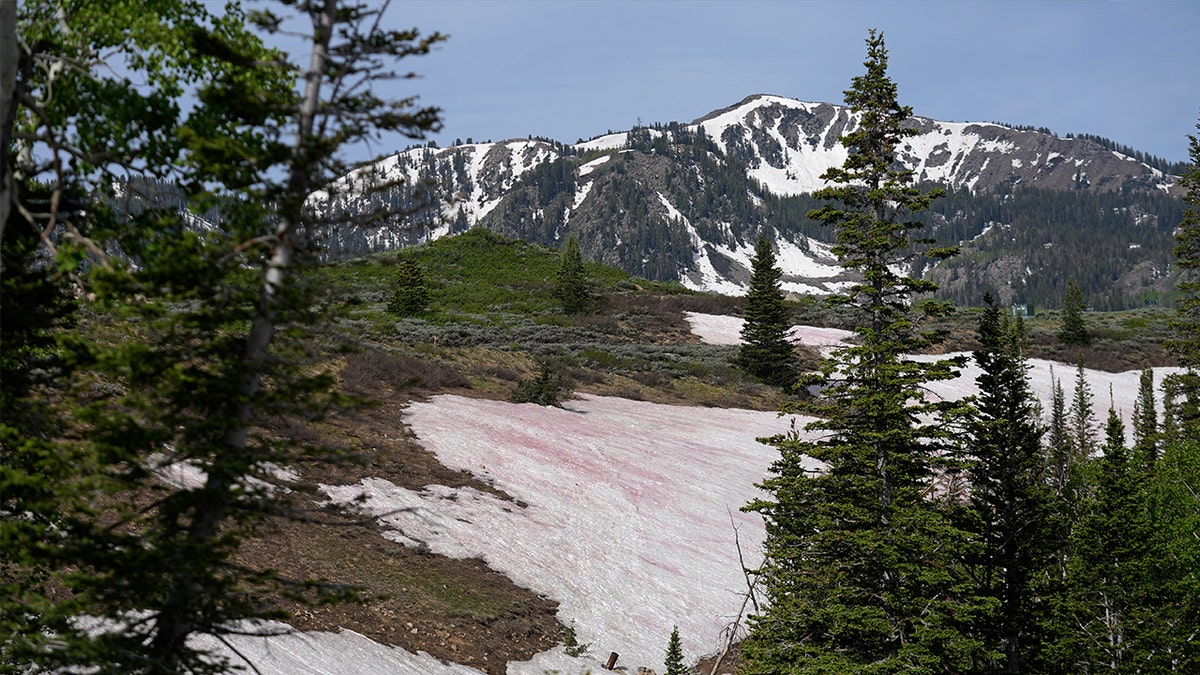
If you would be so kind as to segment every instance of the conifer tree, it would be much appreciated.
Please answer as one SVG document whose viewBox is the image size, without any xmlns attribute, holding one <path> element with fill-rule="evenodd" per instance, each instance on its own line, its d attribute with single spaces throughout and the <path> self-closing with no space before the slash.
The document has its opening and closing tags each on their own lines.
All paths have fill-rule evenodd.
<svg viewBox="0 0 1200 675">
<path fill-rule="evenodd" d="M 1026 362 L 1022 352 L 1025 336 L 1020 318 L 1010 321 L 988 293 L 979 328 L 981 348 L 973 354 L 982 371 L 976 380 L 980 392 L 967 440 L 971 489 L 968 529 L 974 533 L 978 544 L 965 561 L 981 595 L 994 601 L 996 609 L 987 619 L 975 621 L 975 631 L 984 637 L 986 650 L 1002 655 L 978 665 L 979 670 L 1012 673 L 1028 670 L 1039 641 L 1035 628 L 1037 616 L 1034 589 L 1055 548 L 1052 536 L 1052 494 L 1046 479 L 1046 467 L 1041 445 L 1040 409 L 1029 387 Z"/>
<path fill-rule="evenodd" d="M 1063 302 L 1062 319 L 1058 338 L 1062 343 L 1070 345 L 1086 345 L 1091 343 L 1091 337 L 1087 330 L 1082 313 L 1086 308 L 1081 289 L 1073 278 L 1068 278 L 1067 288 Z"/>
<path fill-rule="evenodd" d="M 1176 673 L 1200 669 L 1200 605 L 1200 520 L 1200 356 L 1200 135 L 1188 135 L 1191 164 L 1179 181 L 1186 190 L 1184 199 L 1188 207 L 1176 231 L 1175 265 L 1179 270 L 1177 311 L 1173 323 L 1174 335 L 1169 345 L 1179 356 L 1186 371 L 1163 379 L 1164 411 L 1160 436 L 1161 458 L 1155 466 L 1153 512 L 1152 518 L 1163 541 L 1162 553 L 1158 558 L 1165 566 L 1159 576 L 1166 581 L 1161 595 L 1169 600 L 1155 616 L 1161 621 L 1159 651 L 1166 656 Z"/>
<path fill-rule="evenodd" d="M 1090 386 L 1086 379 L 1082 354 L 1080 354 L 1077 361 L 1076 378 L 1073 396 L 1069 411 L 1070 431 L 1072 438 L 1072 447 L 1076 457 L 1085 459 L 1091 456 L 1097 450 L 1093 397 Z"/>
<path fill-rule="evenodd" d="M 392 295 L 388 305 L 388 311 L 399 316 L 407 317 L 420 315 L 427 310 L 429 302 L 429 292 L 426 283 L 423 270 L 419 264 L 410 260 L 405 260 L 399 265 L 393 281 L 394 287 Z"/>
<path fill-rule="evenodd" d="M 1171 323 L 1175 334 L 1168 345 L 1178 354 L 1187 369 L 1185 373 L 1175 376 L 1171 385 L 1179 394 L 1177 411 L 1180 421 L 1180 429 L 1196 442 L 1200 442 L 1200 135 L 1188 135 L 1191 164 L 1178 183 L 1186 190 L 1184 200 L 1188 207 L 1176 230 L 1175 267 L 1181 271 L 1176 285 L 1179 292 L 1176 315 Z"/>
<path fill-rule="evenodd" d="M 394 60 L 426 52 L 441 37 L 379 28 L 377 7 L 334 1 L 284 4 L 312 23 L 310 64 L 294 69 L 280 52 L 265 47 L 235 3 L 220 15 L 208 15 L 202 2 L 83 2 L 22 4 L 18 17 L 23 53 L 15 124 L 30 143 L 31 162 L 17 167 L 20 186 L 42 181 L 48 194 L 43 210 L 30 193 L 17 194 L 22 208 L 36 219 L 43 244 L 97 314 L 115 323 L 133 319 L 138 328 L 98 340 L 60 334 L 75 369 L 63 371 L 49 434 L 17 438 L 4 429 L 0 466 L 0 512 L 21 514 L 55 536 L 31 539 L 36 528 L 0 528 L 3 571 L 50 579 L 70 600 L 54 604 L 33 584 L 17 584 L 17 603 L 0 597 L 0 664 L 24 672 L 210 673 L 231 665 L 190 638 L 205 634 L 214 640 L 255 627 L 249 620 L 278 617 L 267 598 L 280 589 L 271 572 L 247 570 L 234 561 L 241 540 L 287 510 L 270 492 L 274 467 L 335 456 L 331 449 L 275 440 L 254 431 L 281 414 L 312 421 L 338 402 L 329 373 L 298 355 L 310 354 L 317 291 L 300 272 L 313 260 L 311 193 L 349 170 L 339 154 L 344 146 L 388 131 L 417 136 L 437 125 L 437 111 L 375 96 L 371 83 L 392 76 Z M 194 213 L 221 205 L 221 227 L 206 232 L 189 226 L 184 214 L 146 198 L 144 209 L 122 213 L 113 207 L 115 178 L 169 176 L 183 186 Z M 196 482 L 167 489 L 158 473 L 184 466 L 202 471 Z M 54 482 L 37 484 L 37 490 L 8 489 L 41 481 L 48 467 L 34 455 L 70 459 L 52 464 Z M 252 15 L 255 26 L 275 31 L 281 23 L 267 10 Z M 115 52 L 131 78 L 104 67 L 102 58 Z M 87 630 L 80 616 L 94 617 L 108 630 Z M 196 105 L 179 106 L 180 93 L 191 87 Z M 13 240 L 4 232 L 5 261 Z"/>
<path fill-rule="evenodd" d="M 1093 459 L 1092 486 L 1080 505 L 1078 522 L 1071 530 L 1065 601 L 1061 607 L 1064 639 L 1060 664 L 1070 672 L 1123 672 L 1149 666 L 1152 672 L 1169 672 L 1160 649 L 1162 637 L 1155 628 L 1159 620 L 1156 616 L 1162 600 L 1155 588 L 1159 585 L 1155 529 L 1149 518 L 1145 476 L 1131 459 L 1124 440 L 1124 425 L 1111 407 L 1105 429 L 1104 455 Z"/>
<path fill-rule="evenodd" d="M 1136 457 L 1146 466 L 1150 467 L 1157 461 L 1159 453 L 1158 444 L 1159 431 L 1154 392 L 1154 374 L 1152 369 L 1146 367 L 1140 375 L 1138 396 L 1134 405 L 1133 415 L 1134 449 Z"/>
<path fill-rule="evenodd" d="M 561 303 L 565 312 L 569 314 L 583 313 L 590 310 L 594 301 L 588 277 L 577 240 L 572 233 L 568 238 L 561 257 L 553 295 Z"/>
<path fill-rule="evenodd" d="M 1073 464 L 1074 453 L 1067 415 L 1065 396 L 1061 381 L 1054 376 L 1053 366 L 1051 366 L 1052 393 L 1051 398 L 1051 416 L 1046 441 L 1048 472 L 1047 480 L 1056 494 L 1062 495 L 1066 489 Z"/>
<path fill-rule="evenodd" d="M 780 284 L 781 270 L 777 267 L 775 255 L 770 241 L 760 234 L 752 262 L 752 276 L 744 307 L 744 321 L 741 331 L 742 343 L 733 363 L 746 372 L 767 383 L 788 388 L 795 383 L 797 375 L 795 349 L 787 337 L 792 323 Z"/>
<path fill-rule="evenodd" d="M 668 644 L 666 651 L 665 660 L 666 675 L 685 675 L 689 672 L 684 663 L 684 657 L 682 649 L 678 626 L 674 626 Z"/>
<path fill-rule="evenodd" d="M 967 616 L 980 609 L 954 572 L 967 534 L 949 523 L 932 484 L 948 445 L 946 425 L 921 421 L 923 415 L 939 419 L 946 407 L 925 401 L 924 383 L 952 376 L 952 362 L 919 363 L 900 357 L 936 342 L 940 336 L 916 330 L 917 316 L 949 311 L 940 302 L 914 307 L 913 296 L 934 291 L 934 284 L 897 273 L 924 244 L 908 235 L 922 225 L 906 218 L 927 206 L 939 192 L 923 192 L 911 185 L 912 172 L 897 168 L 897 148 L 914 130 L 905 124 L 912 110 L 897 103 L 895 83 L 887 76 L 887 52 L 882 35 L 872 31 L 867 41 L 866 73 L 855 78 L 845 97 L 858 119 L 858 126 L 840 140 L 850 152 L 842 168 L 831 169 L 822 177 L 835 185 L 816 194 L 831 203 L 810 216 L 836 228 L 835 255 L 862 279 L 832 301 L 855 309 L 862 318 L 855 331 L 861 344 L 835 350 L 822 365 L 823 396 L 803 409 L 824 417 L 807 428 L 824 432 L 819 440 L 803 441 L 795 434 L 770 439 L 781 453 L 761 487 L 771 495 L 746 507 L 763 515 L 767 529 L 761 578 L 769 600 L 761 614 L 752 618 L 751 634 L 743 644 L 746 673 L 952 672 L 966 670 L 982 648 L 981 641 L 963 632 Z M 805 469 L 805 455 L 826 463 L 818 472 Z M 942 259 L 954 251 L 930 249 L 924 255 Z"/>
</svg>

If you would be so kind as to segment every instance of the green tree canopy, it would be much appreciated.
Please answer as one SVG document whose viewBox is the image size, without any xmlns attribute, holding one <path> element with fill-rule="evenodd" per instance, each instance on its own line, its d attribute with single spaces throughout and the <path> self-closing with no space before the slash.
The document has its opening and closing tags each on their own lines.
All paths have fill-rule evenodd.
<svg viewBox="0 0 1200 675">
<path fill-rule="evenodd" d="M 4 150 L 20 226 L 3 230 L 5 301 L 47 303 L 35 330 L 4 331 L 4 357 L 44 353 L 45 331 L 56 328 L 53 296 L 36 294 L 70 285 L 92 322 L 89 336 L 60 331 L 54 336 L 60 364 L 39 402 L 4 378 L 5 413 L 0 432 L 0 512 L 22 516 L 0 519 L 0 669 L 138 673 L 217 672 L 229 665 L 188 640 L 203 633 L 217 639 L 245 628 L 242 619 L 276 618 L 267 597 L 281 589 L 272 572 L 240 568 L 234 556 L 248 533 L 290 513 L 271 495 L 273 468 L 345 455 L 306 443 L 280 442 L 261 432 L 265 421 L 285 417 L 312 422 L 343 400 L 331 390 L 332 374 L 310 360 L 318 292 L 302 271 L 315 259 L 310 194 L 347 172 L 342 147 L 392 131 L 418 137 L 438 124 L 437 110 L 377 97 L 373 82 L 392 77 L 395 60 L 425 53 L 441 36 L 381 29 L 376 6 L 350 2 L 280 3 L 309 26 L 310 63 L 294 68 L 281 52 L 268 49 L 251 26 L 274 32 L 282 23 L 268 9 L 247 18 L 235 3 L 217 15 L 193 0 L 85 2 L 20 4 L 16 23 L 21 63 L 2 100 L 19 102 L 2 121 L 20 151 Z M 193 228 L 190 215 L 156 190 L 166 177 L 182 185 L 190 212 L 220 211 L 219 228 Z M 32 285 L 17 280 L 29 270 L 31 235 L 55 263 Z M 167 488 L 160 474 L 183 468 L 198 471 L 197 480 Z M 8 403 L 17 401 L 43 418 L 10 425 Z M 77 619 L 92 616 L 112 629 L 92 632 Z M 0 32 L 6 51 L 13 26 L 6 20 Z"/>
<path fill-rule="evenodd" d="M 980 662 L 982 672 L 1027 672 L 1041 643 L 1035 627 L 1038 619 L 1037 586 L 1057 549 L 1053 535 L 1053 493 L 1047 479 L 1046 459 L 1041 443 L 1040 407 L 1028 384 L 1026 360 L 1023 355 L 1025 335 L 1021 318 L 1010 319 L 988 294 L 979 326 L 980 348 L 973 353 L 982 373 L 976 378 L 979 393 L 966 438 L 970 489 L 965 528 L 979 546 L 970 549 L 964 561 L 970 578 L 978 583 L 977 593 L 991 601 L 994 610 L 977 622 L 977 633 L 985 640 L 985 651 L 1000 656 Z"/>
<path fill-rule="evenodd" d="M 1073 278 L 1069 278 L 1066 292 L 1064 296 L 1061 325 L 1057 338 L 1066 345 L 1086 345 L 1091 343 L 1091 336 L 1087 330 L 1083 315 L 1086 308 L 1082 292 Z"/>
<path fill-rule="evenodd" d="M 834 350 L 822 364 L 823 395 L 810 405 L 796 406 L 822 417 L 807 428 L 822 433 L 820 440 L 802 441 L 796 434 L 770 439 L 781 453 L 761 487 L 771 495 L 746 507 L 763 514 L 767 530 L 762 579 L 769 601 L 743 645 L 747 673 L 940 672 L 964 670 L 983 643 L 961 632 L 963 614 L 974 610 L 954 575 L 954 563 L 967 536 L 948 522 L 933 484 L 948 444 L 946 424 L 921 420 L 942 417 L 945 407 L 925 400 L 925 382 L 952 377 L 951 362 L 916 363 L 901 356 L 937 342 L 940 335 L 917 330 L 917 317 L 949 311 L 940 303 L 913 304 L 916 295 L 932 292 L 936 285 L 901 273 L 919 252 L 937 259 L 953 254 L 951 249 L 931 249 L 909 234 L 922 226 L 908 217 L 940 194 L 912 187 L 912 173 L 899 167 L 896 153 L 904 138 L 916 132 L 905 123 L 912 111 L 897 102 L 895 83 L 887 76 L 888 55 L 882 35 L 872 31 L 867 41 L 866 73 L 855 78 L 845 97 L 857 118 L 857 126 L 840 140 L 850 152 L 842 167 L 829 170 L 823 177 L 835 185 L 816 194 L 830 203 L 810 215 L 836 229 L 835 255 L 861 279 L 831 301 L 857 310 L 859 344 Z M 805 455 L 826 464 L 820 472 L 806 469 Z"/>
<path fill-rule="evenodd" d="M 425 280 L 424 271 L 419 264 L 411 260 L 404 260 L 398 267 L 393 280 L 393 292 L 388 304 L 388 311 L 399 316 L 407 317 L 420 315 L 427 310 L 429 303 L 429 291 Z"/>
<path fill-rule="evenodd" d="M 796 356 L 794 347 L 788 339 L 788 333 L 792 326 L 791 314 L 786 305 L 780 282 L 782 272 L 777 266 L 771 242 L 765 236 L 759 235 L 752 263 L 752 275 L 744 307 L 744 323 L 741 329 L 742 343 L 734 360 L 735 365 L 762 381 L 781 387 L 790 387 L 795 383 L 797 376 Z"/>
<path fill-rule="evenodd" d="M 563 251 L 554 289 L 554 297 L 560 301 L 565 312 L 569 314 L 584 313 L 592 308 L 594 301 L 591 285 L 575 235 L 569 235 Z"/>
</svg>

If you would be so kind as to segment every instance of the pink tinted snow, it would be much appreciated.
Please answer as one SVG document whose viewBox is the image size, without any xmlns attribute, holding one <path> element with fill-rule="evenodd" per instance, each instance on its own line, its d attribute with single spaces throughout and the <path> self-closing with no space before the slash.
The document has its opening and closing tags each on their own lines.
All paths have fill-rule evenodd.
<svg viewBox="0 0 1200 675">
<path fill-rule="evenodd" d="M 509 666 L 510 675 L 534 675 L 548 670 L 569 673 L 591 671 L 612 650 L 622 654 L 619 664 L 660 669 L 669 626 L 679 625 L 689 659 L 718 650 L 720 633 L 737 612 L 744 583 L 734 541 L 736 530 L 749 566 L 759 561 L 763 529 L 759 517 L 741 513 L 738 508 L 761 494 L 753 485 L 765 476 L 776 451 L 753 439 L 787 430 L 791 420 L 770 413 L 657 405 L 620 399 L 584 396 L 559 409 L 441 395 L 410 407 L 407 416 L 421 443 L 449 467 L 469 470 L 527 504 L 523 507 L 475 490 L 432 485 L 417 493 L 378 479 L 366 479 L 356 486 L 323 487 L 334 501 L 348 502 L 361 493 L 368 497 L 364 509 L 382 516 L 398 541 L 426 545 L 436 552 L 461 557 L 479 556 L 520 584 L 559 600 L 562 621 L 574 625 L 581 642 L 593 644 L 587 657 L 573 660 L 558 649 Z M 359 673 L 415 672 L 456 674 L 478 672 L 377 645 L 351 633 L 311 635 L 302 641 L 314 653 L 303 658 L 305 672 Z M 1139 372 L 1109 373 L 1084 370 L 1094 397 L 1099 427 L 1110 402 L 1128 423 L 1137 391 Z M 1075 367 L 1036 359 L 1030 363 L 1030 385 L 1047 409 L 1054 376 L 1071 397 Z M 712 344 L 738 344 L 741 319 L 689 313 L 693 331 Z M 929 385 L 931 396 L 953 399 L 976 393 L 977 368 L 971 360 L 958 379 Z M 850 336 L 850 332 L 797 326 L 794 334 L 802 344 L 829 347 Z M 361 655 L 339 660 L 338 650 L 361 650 Z M 1155 383 L 1177 368 L 1156 368 Z M 287 664 L 264 672 L 288 672 Z"/>
<path fill-rule="evenodd" d="M 744 321 L 738 317 L 689 312 L 684 315 L 691 327 L 691 331 L 706 343 L 722 345 L 736 345 L 741 343 L 740 332 Z M 797 325 L 788 332 L 791 339 L 798 344 L 816 347 L 823 347 L 840 345 L 853 336 L 853 332 L 839 329 Z"/>
<path fill-rule="evenodd" d="M 1121 373 L 1110 373 L 1084 368 L 1084 378 L 1092 392 L 1098 431 L 1103 426 L 1110 404 L 1126 424 L 1127 439 L 1132 439 L 1131 416 L 1139 385 L 1140 370 Z M 1049 413 L 1054 379 L 1061 383 L 1069 405 L 1074 389 L 1076 366 L 1039 359 L 1030 359 L 1029 386 L 1041 402 L 1045 413 Z M 708 344 L 740 344 L 741 318 L 728 316 L 688 313 L 686 317 L 693 332 Z M 939 356 L 914 356 L 914 360 L 926 361 L 958 355 L 967 357 L 967 365 L 954 380 L 933 383 L 928 387 L 934 396 L 946 400 L 956 400 L 979 393 L 975 382 L 981 372 L 967 351 Z M 827 348 L 846 344 L 845 340 L 853 336 L 851 331 L 795 325 L 790 333 L 799 344 Z M 1157 389 L 1167 374 L 1181 372 L 1178 368 L 1160 367 L 1153 369 Z M 1161 391 L 1157 397 L 1161 411 Z"/>
<path fill-rule="evenodd" d="M 575 626 L 580 642 L 593 644 L 594 656 L 619 651 L 622 664 L 660 669 L 670 627 L 677 624 L 691 658 L 717 650 L 721 631 L 736 615 L 745 585 L 734 537 L 740 538 L 747 565 L 757 564 L 763 533 L 761 518 L 738 509 L 761 494 L 754 484 L 762 480 L 777 453 L 754 439 L 787 431 L 792 419 L 764 412 L 667 406 L 615 398 L 581 396 L 561 409 L 440 395 L 426 403 L 412 403 L 406 417 L 422 444 L 450 468 L 469 470 L 528 505 L 523 507 L 474 490 L 431 486 L 419 494 L 373 478 L 354 486 L 323 488 L 336 501 L 348 501 L 365 492 L 367 511 L 384 515 L 381 521 L 398 532 L 398 540 L 423 542 L 436 552 L 460 557 L 479 556 L 518 583 L 561 602 L 560 619 Z"/>
</svg>

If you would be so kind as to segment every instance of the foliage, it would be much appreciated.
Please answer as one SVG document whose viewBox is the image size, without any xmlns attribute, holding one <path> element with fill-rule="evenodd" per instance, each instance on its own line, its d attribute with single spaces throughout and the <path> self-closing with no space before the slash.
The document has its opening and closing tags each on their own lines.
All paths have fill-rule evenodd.
<svg viewBox="0 0 1200 675">
<path fill-rule="evenodd" d="M 664 664 L 666 669 L 664 675 L 686 675 L 690 672 L 684 664 L 684 657 L 682 649 L 678 626 L 674 626 L 668 644 L 666 651 Z"/>
<path fill-rule="evenodd" d="M 332 375 L 310 363 L 317 291 L 300 272 L 313 258 L 311 193 L 345 171 L 340 148 L 387 131 L 418 135 L 437 124 L 437 111 L 372 95 L 372 82 L 390 76 L 389 62 L 426 52 L 440 37 L 378 30 L 377 11 L 366 5 L 295 6 L 311 24 L 312 65 L 295 70 L 251 33 L 236 4 L 217 16 L 188 0 L 156 2 L 24 3 L 19 18 L 22 67 L 16 85 L 21 105 L 11 122 L 21 148 L 17 186 L 47 185 L 16 196 L 62 276 L 48 280 L 76 284 L 89 304 L 90 335 L 59 335 L 64 357 L 48 424 L 3 430 L 4 512 L 27 514 L 27 525 L 3 526 L 5 575 L 17 575 L 18 604 L 3 603 L 3 662 L 22 668 L 158 673 L 221 671 L 228 665 L 188 639 L 204 633 L 220 641 L 244 620 L 279 616 L 263 598 L 282 589 L 271 571 L 244 570 L 233 561 L 241 539 L 286 513 L 271 495 L 272 466 L 340 456 L 328 448 L 272 441 L 255 430 L 262 421 L 288 414 L 312 421 L 343 402 L 331 389 Z M 222 228 L 208 231 L 191 227 L 186 214 L 150 193 L 165 175 L 184 187 L 192 211 L 221 210 Z M 201 470 L 197 483 L 169 487 L 158 476 L 181 467 Z M 266 10 L 252 17 L 257 27 L 277 31 L 279 19 Z M 13 354 L 36 348 L 39 336 L 27 331 Z M 198 101 L 185 115 L 179 102 L 187 92 Z M 86 614 L 105 628 L 93 631 L 76 619 Z M 68 602 L 51 602 L 48 587 L 66 594 Z M 18 238 L 3 239 L 6 262 Z M 318 593 L 330 599 L 346 592 L 329 587 Z M 285 590 L 307 594 L 301 579 Z"/>
<path fill-rule="evenodd" d="M 1155 406 L 1153 369 L 1147 368 L 1140 373 L 1138 396 L 1135 402 L 1132 417 L 1133 421 L 1135 458 L 1145 467 L 1150 468 L 1157 462 L 1159 455 L 1159 436 L 1157 410 Z"/>
<path fill-rule="evenodd" d="M 562 373 L 557 371 L 547 363 L 542 365 L 538 375 L 533 378 L 520 381 L 517 386 L 510 400 L 515 403 L 533 403 L 543 406 L 557 406 L 571 394 L 572 387 Z"/>
<path fill-rule="evenodd" d="M 771 242 L 760 234 L 752 262 L 752 275 L 743 312 L 744 322 L 741 331 L 742 342 L 734 363 L 752 376 L 772 385 L 788 388 L 795 384 L 797 376 L 796 356 L 793 345 L 788 339 L 788 333 L 792 326 L 791 314 L 786 305 L 780 283 L 781 272 L 777 266 Z"/>
<path fill-rule="evenodd" d="M 589 311 L 593 304 L 594 300 L 578 243 L 575 236 L 569 236 L 562 254 L 559 268 L 555 280 L 554 296 L 561 302 L 564 311 L 569 314 L 577 314 Z"/>
<path fill-rule="evenodd" d="M 980 348 L 973 355 L 982 372 L 976 380 L 980 392 L 965 440 L 970 489 L 964 527 L 978 544 L 969 550 L 965 562 L 969 577 L 978 583 L 977 593 L 991 601 L 994 609 L 976 620 L 975 631 L 984 641 L 985 652 L 998 655 L 975 665 L 983 672 L 1021 672 L 1028 668 L 1038 647 L 1036 585 L 1054 553 L 1052 493 L 1047 482 L 1047 468 L 1041 442 L 1040 406 L 1030 389 L 1023 350 L 1024 328 L 1020 317 L 1010 320 L 989 294 L 979 325 Z"/>
<path fill-rule="evenodd" d="M 1065 596 L 1057 609 L 1063 626 L 1062 666 L 1074 672 L 1120 671 L 1153 663 L 1157 672 L 1166 671 L 1168 660 L 1151 645 L 1162 637 L 1150 637 L 1158 604 L 1153 587 L 1157 584 L 1155 566 L 1157 539 L 1146 506 L 1146 478 L 1124 447 L 1124 426 L 1111 408 L 1106 426 L 1106 440 L 1103 457 L 1093 460 L 1097 465 L 1090 489 L 1081 504 L 1078 519 L 1071 530 Z"/>
<path fill-rule="evenodd" d="M 1093 395 L 1085 376 L 1083 359 L 1081 354 L 1077 361 L 1075 385 L 1071 404 L 1068 412 L 1070 433 L 1072 437 L 1071 444 L 1072 450 L 1077 458 L 1082 459 L 1090 457 L 1097 450 L 1096 429 L 1096 423 L 1093 408 Z"/>
<path fill-rule="evenodd" d="M 1062 343 L 1070 345 L 1088 345 L 1091 341 L 1091 337 L 1087 330 L 1082 313 L 1086 308 L 1081 291 L 1073 278 L 1068 280 L 1067 290 L 1063 301 L 1062 324 L 1058 336 Z"/>
<path fill-rule="evenodd" d="M 388 305 L 388 312 L 403 317 L 416 316 L 423 313 L 427 310 L 429 302 L 429 293 L 425 280 L 423 269 L 416 263 L 410 260 L 405 260 L 399 265 L 394 278 L 395 287 Z"/>
<path fill-rule="evenodd" d="M 948 310 L 936 301 L 914 308 L 913 296 L 934 291 L 934 284 L 896 273 L 927 243 L 908 235 L 922 225 L 904 217 L 927 206 L 939 192 L 923 192 L 911 185 L 911 173 L 897 168 L 896 149 L 914 131 L 904 123 L 912 111 L 896 102 L 896 85 L 886 76 L 887 53 L 882 36 L 872 31 L 867 41 L 866 73 L 855 78 L 845 99 L 859 117 L 858 128 L 841 139 L 850 152 L 842 168 L 833 168 L 822 177 L 837 185 L 817 193 L 820 198 L 842 202 L 814 212 L 813 217 L 836 227 L 835 255 L 862 279 L 832 301 L 857 309 L 862 319 L 856 330 L 860 345 L 836 349 L 822 364 L 823 398 L 806 408 L 824 417 L 807 428 L 826 432 L 820 440 L 803 442 L 795 434 L 769 439 L 782 453 L 761 487 L 771 495 L 746 507 L 763 515 L 767 529 L 761 578 L 768 596 L 767 608 L 752 620 L 752 633 L 742 646 L 748 673 L 919 672 L 963 671 L 982 647 L 980 639 L 963 633 L 960 626 L 979 608 L 953 571 L 966 535 L 946 519 L 941 501 L 929 497 L 948 440 L 947 407 L 925 401 L 923 383 L 951 377 L 951 362 L 916 363 L 900 357 L 937 341 L 938 335 L 916 330 L 917 311 L 936 316 Z M 804 455 L 826 463 L 821 472 L 805 468 Z M 924 254 L 937 260 L 954 253 L 949 249 L 927 249 Z"/>
<path fill-rule="evenodd" d="M 1189 135 L 1189 154 L 1192 165 L 1179 180 L 1186 191 L 1184 201 L 1188 206 L 1176 231 L 1175 266 L 1181 270 L 1177 285 L 1180 296 L 1177 305 L 1177 315 L 1172 323 L 1174 335 L 1169 345 L 1180 357 L 1188 371 L 1172 380 L 1181 395 L 1180 412 L 1182 430 L 1188 430 L 1193 438 L 1200 437 L 1200 388 L 1200 375 L 1197 371 L 1200 366 L 1200 136 Z"/>
<path fill-rule="evenodd" d="M 334 287 L 352 301 L 344 313 L 350 317 L 391 323 L 395 320 L 384 311 L 391 297 L 396 265 L 408 259 L 421 267 L 429 290 L 430 311 L 422 317 L 437 324 L 468 321 L 495 325 L 547 315 L 562 315 L 561 304 L 553 295 L 553 280 L 561 263 L 561 254 L 545 247 L 501 236 L 487 229 L 476 227 L 461 234 L 445 237 L 406 249 L 401 253 L 387 253 L 323 266 L 314 273 L 322 282 Z M 650 282 L 598 263 L 585 262 L 586 275 L 595 281 L 598 290 L 608 293 L 629 289 L 637 293 L 698 295 L 675 283 Z"/>
</svg>

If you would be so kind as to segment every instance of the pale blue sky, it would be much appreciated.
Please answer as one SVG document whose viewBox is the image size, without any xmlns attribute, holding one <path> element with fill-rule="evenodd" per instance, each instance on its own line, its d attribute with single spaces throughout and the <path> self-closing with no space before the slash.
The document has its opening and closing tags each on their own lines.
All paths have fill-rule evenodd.
<svg viewBox="0 0 1200 675">
<path fill-rule="evenodd" d="M 392 3 L 387 23 L 451 36 L 433 55 L 407 60 L 402 67 L 418 72 L 422 78 L 397 83 L 389 96 L 419 95 L 421 102 L 444 109 L 445 131 L 433 137 L 443 146 L 460 139 L 495 140 L 536 135 L 569 143 L 642 123 L 691 120 L 759 92 L 806 100 L 840 102 L 851 78 L 861 72 L 868 28 L 884 30 L 901 101 L 917 114 L 950 121 L 997 121 L 1048 127 L 1058 133 L 1093 133 L 1173 161 L 1187 160 L 1186 134 L 1194 134 L 1200 111 L 1200 2 L 1193 0 L 1147 2 L 1037 1 L 836 2 L 683 0 L 401 0 Z"/>
</svg>

